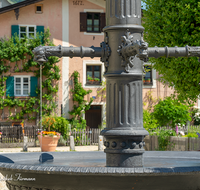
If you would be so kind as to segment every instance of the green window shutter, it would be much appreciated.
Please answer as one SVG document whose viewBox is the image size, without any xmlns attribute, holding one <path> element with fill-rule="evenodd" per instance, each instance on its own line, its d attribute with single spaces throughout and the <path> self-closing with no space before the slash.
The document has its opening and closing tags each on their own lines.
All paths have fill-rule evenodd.
<svg viewBox="0 0 200 190">
<path fill-rule="evenodd" d="M 15 35 L 16 33 L 18 37 L 19 35 L 19 25 L 12 25 L 11 28 L 11 37 L 14 37 Z"/>
<path fill-rule="evenodd" d="M 36 90 L 38 87 L 38 81 L 37 77 L 31 77 L 31 82 L 30 80 L 31 86 L 30 91 L 31 89 L 30 94 L 31 97 L 36 97 L 36 95 L 37 97 Z"/>
<path fill-rule="evenodd" d="M 14 97 L 14 77 L 12 76 L 13 77 L 8 77 L 6 81 L 6 96 L 10 95 L 8 96 L 13 97 Z"/>
<path fill-rule="evenodd" d="M 41 37 L 41 42 L 43 45 L 44 41 L 44 34 L 43 36 L 44 32 L 44 26 L 37 26 L 36 28 L 36 32 L 40 34 L 39 35 L 41 35 L 40 37 Z M 43 34 L 42 35 L 41 34 L 42 31 Z"/>
</svg>

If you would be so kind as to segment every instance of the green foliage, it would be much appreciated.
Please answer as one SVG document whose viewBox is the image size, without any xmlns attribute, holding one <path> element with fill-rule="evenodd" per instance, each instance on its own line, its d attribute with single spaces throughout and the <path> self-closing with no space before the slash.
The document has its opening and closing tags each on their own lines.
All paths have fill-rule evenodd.
<svg viewBox="0 0 200 190">
<path fill-rule="evenodd" d="M 12 97 L 7 97 L 3 99 L 3 95 L 4 97 L 6 92 L 5 89 L 5 82 L 8 76 L 4 76 L 5 73 L 9 71 L 10 67 L 7 63 L 8 61 L 15 62 L 27 59 L 26 63 L 23 61 L 23 68 L 20 70 L 16 62 L 16 64 L 13 72 L 19 72 L 17 73 L 23 72 L 30 73 L 28 72 L 34 73 L 35 77 L 40 77 L 39 68 L 39 64 L 33 61 L 33 56 L 32 50 L 37 46 L 41 45 L 41 38 L 43 38 L 44 45 L 51 46 L 55 46 L 50 39 L 50 35 L 49 29 L 46 29 L 44 33 L 37 33 L 36 38 L 32 39 L 21 39 L 17 36 L 10 38 L 0 38 L 0 77 L 1 75 L 0 82 L 0 109 L 3 109 L 4 107 L 15 108 L 21 111 L 15 115 L 10 115 L 8 119 L 13 120 L 25 120 L 23 119 L 31 120 L 35 120 L 34 113 L 39 113 L 39 106 L 40 102 L 39 95 L 40 92 L 38 88 L 37 91 L 38 97 L 30 97 L 24 100 L 21 100 L 17 98 Z M 60 69 L 56 64 L 59 60 L 55 57 L 50 57 L 48 62 L 43 65 L 42 70 L 42 74 L 45 79 L 42 83 L 43 90 L 45 90 L 45 94 L 43 94 L 43 114 L 50 115 L 54 110 L 57 106 L 54 100 L 53 102 L 53 97 L 55 97 L 58 90 L 58 85 L 53 86 L 53 84 L 60 79 Z M 37 68 L 33 72 L 33 67 Z"/>
<path fill-rule="evenodd" d="M 86 125 L 86 120 L 81 117 L 80 117 L 79 121 L 78 119 L 72 119 L 71 122 L 70 122 L 73 127 L 73 128 L 78 129 L 85 129 Z"/>
<path fill-rule="evenodd" d="M 78 128 L 82 128 L 82 129 L 86 127 L 86 121 L 87 120 L 83 119 L 82 114 L 86 112 L 85 111 L 89 110 L 90 107 L 93 100 L 93 98 L 90 98 L 90 100 L 88 103 L 84 98 L 84 97 L 92 92 L 92 90 L 90 90 L 86 91 L 82 86 L 82 84 L 78 81 L 80 76 L 81 75 L 77 72 L 79 71 L 74 71 L 74 73 L 72 75 L 74 83 L 74 87 L 71 91 L 73 95 L 73 100 L 75 103 L 73 106 L 73 110 L 68 113 L 73 116 L 72 120 L 71 121 L 72 127 Z"/>
<path fill-rule="evenodd" d="M 176 136 L 176 134 L 174 130 L 167 129 L 164 127 L 160 130 L 158 138 L 158 150 L 161 151 L 166 151 L 168 147 L 168 146 L 172 146 L 175 144 L 171 143 L 170 142 L 170 136 Z"/>
<path fill-rule="evenodd" d="M 65 140 L 66 140 L 69 135 L 69 121 L 62 117 L 60 117 L 55 115 L 51 115 L 49 116 L 44 116 L 42 119 L 42 125 L 44 130 L 51 131 L 55 131 L 60 133 Z"/>
<path fill-rule="evenodd" d="M 198 138 L 198 135 L 195 133 L 189 133 L 183 137 L 189 137 Z"/>
<path fill-rule="evenodd" d="M 67 139 L 69 135 L 69 121 L 62 117 L 55 116 L 55 124 L 54 122 L 55 130 L 60 133 L 61 133 L 62 136 L 64 140 L 68 140 Z"/>
<path fill-rule="evenodd" d="M 103 81 L 101 82 L 102 88 L 99 88 L 101 89 L 97 91 L 97 96 L 102 98 L 102 100 L 106 98 L 106 81 Z"/>
<path fill-rule="evenodd" d="M 188 120 L 191 121 L 191 119 L 189 111 L 189 106 L 186 105 L 181 103 L 177 100 L 170 97 L 168 97 L 163 100 L 160 100 L 159 103 L 154 106 L 154 110 L 153 114 L 155 118 L 160 126 L 169 126 L 170 124 L 174 129 L 177 123 L 178 125 L 178 123 L 182 125 L 186 123 Z"/>
<path fill-rule="evenodd" d="M 147 110 L 143 110 L 143 126 L 148 132 L 152 132 L 151 131 L 156 129 L 158 127 L 158 123 L 156 119 L 154 117 L 152 113 L 151 113 Z"/>
<path fill-rule="evenodd" d="M 100 79 L 98 78 L 94 78 L 94 81 L 100 81 Z"/>
<path fill-rule="evenodd" d="M 179 1 L 175 0 L 170 0 L 166 1 L 162 0 L 143 0 L 146 4 L 146 10 L 143 10 L 144 15 L 143 18 L 143 25 L 147 34 L 144 36 L 146 41 L 149 43 L 149 47 L 155 47 L 153 46 L 163 47 L 167 46 L 171 47 L 178 46 L 183 47 L 187 45 L 192 46 L 199 46 L 200 42 L 200 1 L 191 0 L 185 0 Z M 175 88 L 175 90 L 178 94 L 178 99 L 190 101 L 188 100 L 196 101 L 199 95 L 200 89 L 200 64 L 195 56 L 194 58 L 167 58 L 151 59 L 150 61 L 154 63 L 154 67 L 161 75 L 161 81 L 165 84 Z"/>
<path fill-rule="evenodd" d="M 196 133 L 194 134 L 200 133 L 200 129 L 198 125 L 198 127 L 196 126 L 189 126 L 188 129 L 188 134 L 191 133 Z"/>
<path fill-rule="evenodd" d="M 88 75 L 87 78 L 87 80 L 94 80 L 94 78 L 93 78 Z"/>
</svg>

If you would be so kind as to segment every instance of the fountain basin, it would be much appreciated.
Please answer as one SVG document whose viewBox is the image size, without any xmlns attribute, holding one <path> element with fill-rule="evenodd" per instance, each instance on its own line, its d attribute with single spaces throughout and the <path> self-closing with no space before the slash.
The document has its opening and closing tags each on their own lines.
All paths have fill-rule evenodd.
<svg viewBox="0 0 200 190">
<path fill-rule="evenodd" d="M 53 152 L 43 153 L 39 152 L 31 153 L 14 153 L 0 154 L 0 172 L 4 175 L 4 179 L 0 179 L 1 180 L 7 180 L 7 186 L 11 189 L 31 189 L 60 190 L 129 190 L 133 189 L 136 190 L 180 190 L 196 190 L 200 189 L 200 152 L 178 152 L 166 151 L 162 152 L 158 151 L 149 151 L 144 153 L 144 167 L 127 168 L 115 167 L 105 167 L 106 157 L 105 153 L 101 152 Z"/>
</svg>

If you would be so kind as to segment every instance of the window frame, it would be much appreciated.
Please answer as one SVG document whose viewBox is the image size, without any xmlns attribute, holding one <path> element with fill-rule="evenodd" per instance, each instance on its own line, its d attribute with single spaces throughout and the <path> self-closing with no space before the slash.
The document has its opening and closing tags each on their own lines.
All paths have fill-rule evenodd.
<svg viewBox="0 0 200 190">
<path fill-rule="evenodd" d="M 150 82 L 144 82 L 144 80 L 146 73 L 143 75 L 143 85 L 153 85 L 153 73 L 152 75 L 153 71 L 152 66 L 148 64 L 146 64 L 145 66 L 144 64 L 144 68 L 146 66 L 147 67 L 151 67 L 150 72 Z"/>
<path fill-rule="evenodd" d="M 95 66 L 100 65 L 101 67 L 101 74 L 100 72 L 101 76 L 101 81 L 102 83 L 105 79 L 103 76 L 103 74 L 105 70 L 105 68 L 103 62 L 102 62 L 99 60 L 83 60 L 83 87 L 86 88 L 102 88 L 104 87 L 100 84 L 101 85 L 92 84 L 94 85 L 88 85 L 86 84 L 87 80 L 86 66 L 88 65 L 92 65 Z"/>
<path fill-rule="evenodd" d="M 43 12 L 43 4 L 36 4 L 35 7 L 35 13 L 38 14 L 42 14 Z M 37 11 L 37 7 L 41 7 L 41 11 Z"/>
<path fill-rule="evenodd" d="M 156 70 L 152 68 L 151 71 L 151 83 L 144 83 L 142 80 L 143 88 L 146 89 L 152 89 L 156 88 L 157 84 L 156 83 Z M 147 62 L 148 63 L 144 63 L 144 66 L 153 66 L 153 63 Z M 145 76 L 143 72 L 143 78 Z"/>
<path fill-rule="evenodd" d="M 14 76 L 14 96 L 17 97 L 25 97 L 30 96 L 30 92 L 31 86 L 30 76 L 24 75 L 18 75 Z M 24 91 L 23 87 L 24 81 L 23 83 L 23 78 L 28 78 L 28 95 L 23 95 L 23 89 Z M 16 94 L 16 78 L 21 78 L 21 83 L 20 81 L 21 87 L 21 94 L 20 95 Z"/>
<path fill-rule="evenodd" d="M 88 15 L 88 14 L 92 14 L 92 31 L 88 31 L 87 29 L 88 27 L 87 20 L 89 19 L 86 19 L 86 32 L 89 33 L 101 33 L 100 28 L 100 23 L 101 21 L 100 16 L 100 12 L 87 12 L 87 17 Z M 98 14 L 99 16 L 99 20 L 98 18 L 99 22 L 99 30 L 98 31 L 94 31 L 94 14 Z"/>
<path fill-rule="evenodd" d="M 102 65 L 98 64 L 100 65 L 96 64 L 94 65 L 88 64 L 86 64 L 86 74 L 85 72 L 86 78 L 86 85 L 101 85 L 102 79 L 101 72 L 102 74 L 101 70 L 102 72 Z M 92 66 L 92 78 L 96 78 L 94 76 L 94 67 L 96 66 L 100 66 L 100 72 L 99 70 L 100 77 L 100 81 L 96 81 L 90 82 L 87 80 L 87 66 Z"/>
<path fill-rule="evenodd" d="M 100 13 L 105 13 L 104 9 L 84 9 L 84 11 L 82 12 L 87 13 L 92 12 L 93 13 L 97 13 L 102 14 Z M 96 33 L 92 32 L 87 32 L 87 28 L 86 30 L 85 32 L 84 30 L 84 35 L 104 35 L 104 32 L 103 31 L 95 32 Z M 87 27 L 87 23 L 86 25 L 86 27 Z M 87 22 L 87 18 L 86 21 Z"/>
<path fill-rule="evenodd" d="M 34 27 L 34 37 L 36 37 L 36 28 L 37 30 L 36 25 L 19 25 L 19 39 L 25 39 L 21 37 L 21 32 L 20 28 L 22 27 L 26 27 L 26 36 L 28 39 L 32 39 L 30 38 L 29 37 L 29 32 L 28 31 L 29 27 Z M 32 32 L 31 31 L 31 33 L 32 33 Z"/>
</svg>

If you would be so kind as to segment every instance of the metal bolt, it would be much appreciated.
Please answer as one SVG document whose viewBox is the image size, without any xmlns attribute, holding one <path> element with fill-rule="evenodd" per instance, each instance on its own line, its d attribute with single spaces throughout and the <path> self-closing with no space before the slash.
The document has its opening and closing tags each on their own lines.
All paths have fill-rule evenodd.
<svg viewBox="0 0 200 190">
<path fill-rule="evenodd" d="M 120 145 L 123 149 L 126 145 L 126 143 L 125 142 L 121 142 Z"/>
<path fill-rule="evenodd" d="M 140 142 L 139 145 L 140 148 L 142 148 L 143 144 L 143 142 Z"/>
<path fill-rule="evenodd" d="M 114 149 L 117 145 L 117 143 L 116 142 L 112 142 L 112 145 L 111 145 Z"/>
<path fill-rule="evenodd" d="M 131 146 L 133 147 L 131 148 L 135 148 L 137 144 L 135 143 L 137 142 L 132 142 Z"/>
</svg>

